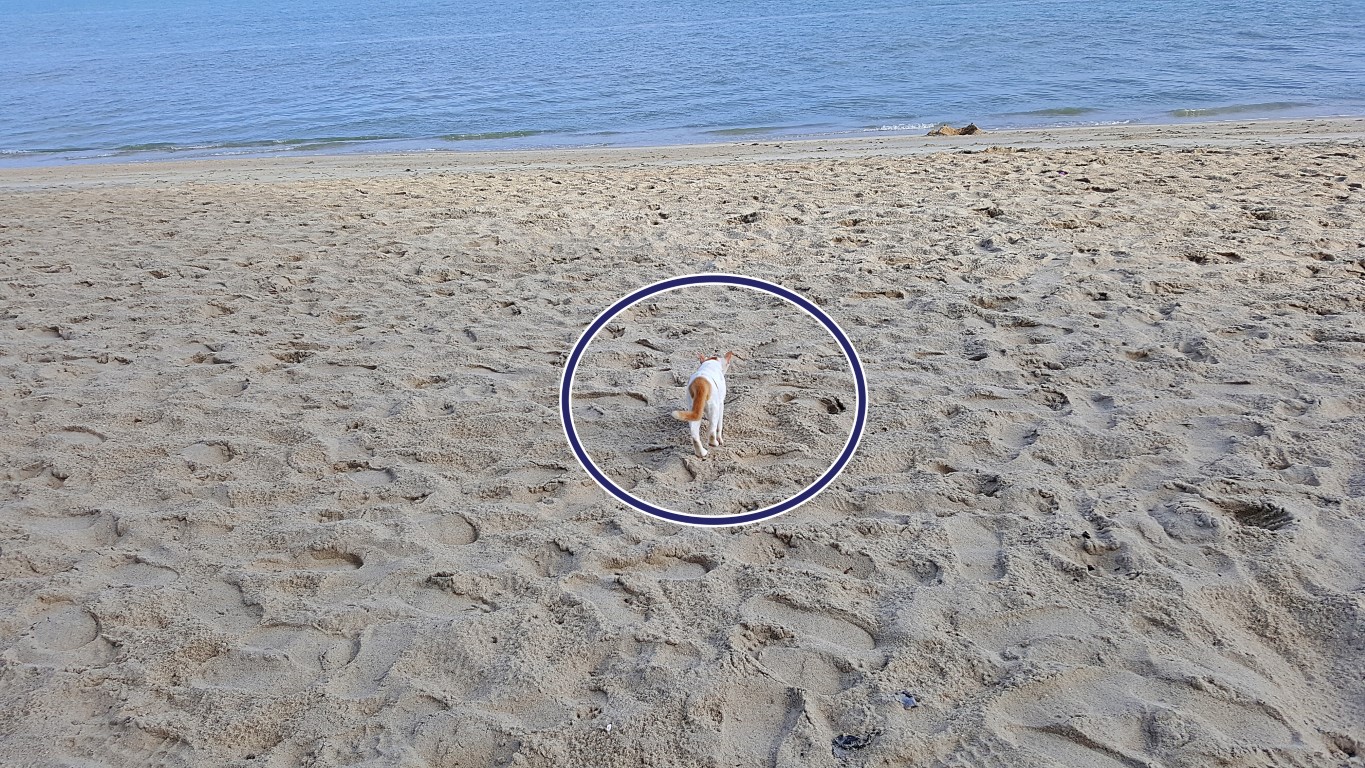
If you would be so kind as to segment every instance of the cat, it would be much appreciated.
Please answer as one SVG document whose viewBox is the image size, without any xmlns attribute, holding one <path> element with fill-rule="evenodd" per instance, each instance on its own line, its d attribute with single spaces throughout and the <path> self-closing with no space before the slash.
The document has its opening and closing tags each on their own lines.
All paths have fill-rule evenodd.
<svg viewBox="0 0 1365 768">
<path fill-rule="evenodd" d="M 716 356 L 697 355 L 700 365 L 687 384 L 688 393 L 691 399 L 691 411 L 676 410 L 672 413 L 675 418 L 689 423 L 691 438 L 697 457 L 703 458 L 709 454 L 700 438 L 701 418 L 707 418 L 709 443 L 713 446 L 723 446 L 724 403 L 726 391 L 724 374 L 729 369 L 734 352 L 726 352 L 723 358 Z"/>
</svg>

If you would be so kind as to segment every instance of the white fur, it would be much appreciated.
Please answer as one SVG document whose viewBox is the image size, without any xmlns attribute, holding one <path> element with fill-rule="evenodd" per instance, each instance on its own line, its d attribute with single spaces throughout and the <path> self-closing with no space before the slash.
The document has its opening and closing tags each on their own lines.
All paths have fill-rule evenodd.
<svg viewBox="0 0 1365 768">
<path fill-rule="evenodd" d="M 710 395 L 703 407 L 702 417 L 708 421 L 708 443 L 713 446 L 723 446 L 724 403 L 726 392 L 725 373 L 728 369 L 732 355 L 728 352 L 724 358 L 703 359 L 698 369 L 687 382 L 687 390 L 690 396 L 692 382 L 699 378 L 704 378 L 711 383 Z M 697 457 L 706 457 L 708 453 L 701 438 L 701 419 L 689 422 L 691 438 Z M 692 402 L 687 404 L 690 411 Z"/>
</svg>

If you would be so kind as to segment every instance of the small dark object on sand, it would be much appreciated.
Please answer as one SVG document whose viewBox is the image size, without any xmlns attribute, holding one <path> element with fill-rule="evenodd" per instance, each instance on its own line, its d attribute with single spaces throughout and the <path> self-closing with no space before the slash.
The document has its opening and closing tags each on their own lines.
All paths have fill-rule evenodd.
<svg viewBox="0 0 1365 768">
<path fill-rule="evenodd" d="M 836 737 L 832 740 L 832 753 L 835 758 L 843 758 L 852 750 L 861 749 L 869 745 L 876 734 L 875 733 L 864 737 L 855 736 L 850 734 L 843 734 Z"/>
<path fill-rule="evenodd" d="M 912 709 L 920 706 L 916 696 L 907 691 L 901 691 L 897 696 L 905 709 Z"/>
<path fill-rule="evenodd" d="M 941 125 L 928 133 L 927 136 L 946 136 L 973 135 L 983 133 L 981 129 L 973 123 L 971 123 L 961 128 L 955 128 L 950 125 L 946 124 Z"/>
</svg>

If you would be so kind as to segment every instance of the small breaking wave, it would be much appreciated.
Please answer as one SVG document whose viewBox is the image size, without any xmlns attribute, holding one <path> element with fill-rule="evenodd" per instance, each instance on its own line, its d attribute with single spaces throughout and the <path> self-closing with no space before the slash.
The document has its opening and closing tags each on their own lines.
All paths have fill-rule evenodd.
<svg viewBox="0 0 1365 768">
<path fill-rule="evenodd" d="M 742 136 L 765 135 L 772 134 L 784 131 L 789 129 L 779 126 L 751 126 L 747 127 L 740 127 L 713 129 L 702 131 L 702 134 L 716 136 Z"/>
<path fill-rule="evenodd" d="M 1207 108 L 1183 109 L 1172 110 L 1169 114 L 1177 118 L 1202 118 L 1255 113 L 1262 113 L 1284 111 L 1303 108 L 1313 106 L 1307 103 L 1293 102 L 1267 102 L 1265 103 L 1241 104 Z"/>
<path fill-rule="evenodd" d="M 868 126 L 861 130 L 868 132 L 891 132 L 912 131 L 929 130 L 938 126 L 941 123 L 896 123 L 876 126 Z"/>
<path fill-rule="evenodd" d="M 1009 116 L 1024 117 L 1076 117 L 1101 111 L 1097 108 L 1069 106 L 1005 113 Z"/>
<path fill-rule="evenodd" d="M 448 134 L 437 137 L 442 140 L 454 142 L 469 141 L 491 141 L 532 137 L 546 134 L 551 132 L 544 130 L 513 130 L 511 131 L 498 131 L 475 133 Z"/>
</svg>

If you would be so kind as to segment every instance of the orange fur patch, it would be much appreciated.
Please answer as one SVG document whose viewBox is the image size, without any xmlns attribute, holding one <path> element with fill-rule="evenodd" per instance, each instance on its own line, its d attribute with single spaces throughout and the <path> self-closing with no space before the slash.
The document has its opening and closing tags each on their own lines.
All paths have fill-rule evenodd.
<svg viewBox="0 0 1365 768">
<path fill-rule="evenodd" d="M 701 420 L 705 405 L 710 396 L 712 386 L 710 381 L 702 376 L 692 381 L 689 391 L 693 398 L 691 412 L 675 411 L 674 416 L 685 421 L 696 421 Z"/>
</svg>

